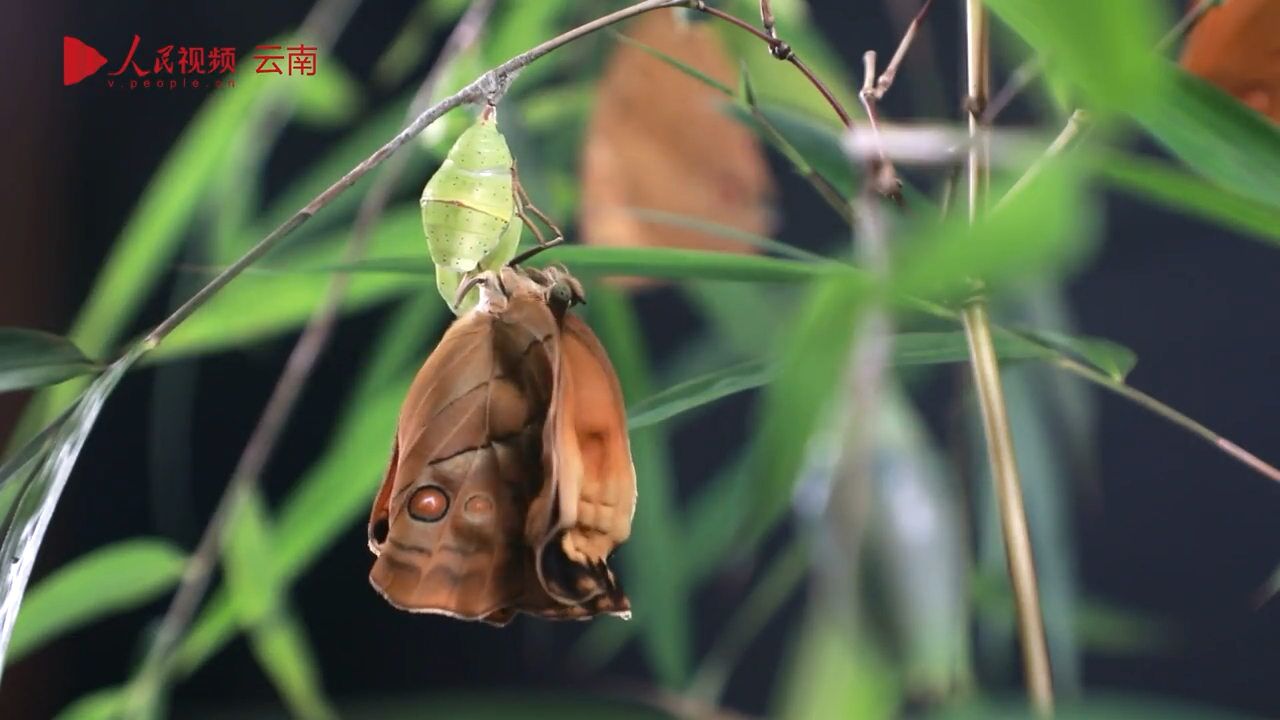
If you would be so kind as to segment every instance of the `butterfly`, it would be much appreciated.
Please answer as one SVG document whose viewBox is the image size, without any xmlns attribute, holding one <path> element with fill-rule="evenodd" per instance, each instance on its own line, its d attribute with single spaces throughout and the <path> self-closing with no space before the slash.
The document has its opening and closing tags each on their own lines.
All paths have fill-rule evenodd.
<svg viewBox="0 0 1280 720">
<path fill-rule="evenodd" d="M 369 578 L 375 588 L 396 608 L 504 625 L 520 612 L 551 619 L 586 619 L 602 614 L 630 617 L 630 604 L 607 561 L 614 549 L 628 538 L 636 502 L 636 486 L 620 386 L 606 352 L 590 328 L 570 310 L 585 299 L 581 284 L 562 268 L 535 269 L 507 266 L 477 275 L 459 289 L 459 298 L 476 285 L 480 298 L 476 307 L 455 320 L 415 377 L 402 408 L 390 463 L 369 520 L 369 547 L 377 557 Z"/>
</svg>

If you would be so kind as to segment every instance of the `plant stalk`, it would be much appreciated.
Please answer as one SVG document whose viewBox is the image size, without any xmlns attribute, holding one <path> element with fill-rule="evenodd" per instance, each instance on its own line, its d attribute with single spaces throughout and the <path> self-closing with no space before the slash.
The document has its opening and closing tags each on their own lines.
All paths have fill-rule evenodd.
<svg viewBox="0 0 1280 720">
<path fill-rule="evenodd" d="M 962 316 L 999 510 L 1009 572 L 1014 595 L 1026 684 L 1036 713 L 1043 717 L 1052 715 L 1054 702 L 1051 672 L 1030 536 L 1012 437 L 986 303 L 980 283 L 977 290 L 962 312 Z M 983 106 L 989 94 L 989 52 L 987 20 L 982 0 L 966 0 L 966 45 L 970 147 L 968 153 L 968 203 L 970 224 L 976 221 L 985 203 L 989 180 L 989 156 L 985 124 L 982 120 Z"/>
</svg>

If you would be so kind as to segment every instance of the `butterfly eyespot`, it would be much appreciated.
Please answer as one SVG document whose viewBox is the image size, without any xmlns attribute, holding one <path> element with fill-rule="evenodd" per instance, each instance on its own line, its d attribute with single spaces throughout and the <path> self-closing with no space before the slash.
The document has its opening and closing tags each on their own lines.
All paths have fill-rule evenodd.
<svg viewBox="0 0 1280 720">
<path fill-rule="evenodd" d="M 408 505 L 408 512 L 415 520 L 426 522 L 436 522 L 443 518 L 449 509 L 449 497 L 441 487 L 433 485 L 427 485 L 416 490 L 410 498 Z"/>
<path fill-rule="evenodd" d="M 479 493 L 468 497 L 463 506 L 464 513 L 469 520 L 476 521 L 484 521 L 490 518 L 494 511 L 494 500 L 488 495 Z"/>
</svg>

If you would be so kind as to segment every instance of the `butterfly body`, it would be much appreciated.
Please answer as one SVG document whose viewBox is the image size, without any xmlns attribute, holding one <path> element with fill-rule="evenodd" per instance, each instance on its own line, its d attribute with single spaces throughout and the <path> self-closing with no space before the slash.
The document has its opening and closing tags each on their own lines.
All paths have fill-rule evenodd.
<svg viewBox="0 0 1280 720">
<path fill-rule="evenodd" d="M 370 576 L 372 584 L 397 608 L 504 624 L 517 612 L 558 619 L 629 613 L 629 604 L 606 562 L 613 549 L 628 536 L 635 505 L 635 477 L 626 436 L 621 393 L 606 354 L 587 326 L 567 309 L 582 290 L 567 273 L 507 269 L 483 275 L 478 306 L 455 321 L 417 375 L 403 405 L 390 466 L 370 516 L 369 546 L 378 557 Z"/>
</svg>

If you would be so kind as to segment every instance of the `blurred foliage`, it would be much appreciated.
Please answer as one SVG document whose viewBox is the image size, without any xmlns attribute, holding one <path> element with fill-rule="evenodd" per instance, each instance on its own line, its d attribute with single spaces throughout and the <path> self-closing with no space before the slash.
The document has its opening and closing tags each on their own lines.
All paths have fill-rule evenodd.
<svg viewBox="0 0 1280 720">
<path fill-rule="evenodd" d="M 364 515 L 382 471 L 405 388 L 448 313 L 435 294 L 416 204 L 394 201 L 373 229 L 371 257 L 352 263 L 342 260 L 367 177 L 329 205 L 312 223 L 201 307 L 151 354 L 147 362 L 194 362 L 299 331 L 338 269 L 353 275 L 340 309 L 385 318 L 324 446 L 277 507 L 259 493 L 244 498 L 224 545 L 224 576 L 188 632 L 164 681 L 179 683 L 243 632 L 258 663 L 294 716 L 461 717 L 663 717 L 713 708 L 764 627 L 781 624 L 793 643 L 773 669 L 772 706 L 779 718 L 894 717 L 914 703 L 935 717 L 1023 717 L 1022 706 L 993 704 L 980 694 L 984 679 L 1012 675 L 1012 621 L 1001 546 L 987 483 L 975 483 L 968 513 L 956 464 L 913 405 L 912 388 L 942 364 L 966 361 L 968 350 L 952 309 L 972 293 L 976 276 L 998 297 L 1049 311 L 1000 314 L 996 340 L 1007 381 L 1058 682 L 1066 695 L 1080 691 L 1083 653 L 1148 648 L 1158 634 L 1151 620 L 1083 596 L 1073 573 L 1071 468 L 1090 452 L 1093 417 L 1081 387 L 1061 384 L 1032 361 L 1074 357 L 1121 384 L 1137 358 L 1118 343 L 1078 335 L 1057 308 L 1061 281 L 1089 260 L 1098 226 L 1097 189 L 1104 185 L 1266 240 L 1280 240 L 1280 130 L 1221 91 L 1165 63 L 1151 48 L 1170 23 L 1154 0 L 1054 3 L 990 0 L 993 11 L 1031 52 L 1049 60 L 1047 84 L 1106 120 L 1101 140 L 1046 165 L 1032 184 L 971 227 L 959 213 L 940 218 L 933 185 L 906 188 L 910 213 L 885 210 L 895 249 L 892 268 L 881 278 L 850 264 L 846 241 L 798 248 L 720 218 L 633 207 L 650 224 L 752 246 L 755 254 L 724 254 L 636 239 L 637 248 L 567 246 L 541 256 L 591 281 L 589 316 L 619 372 L 628 404 L 641 504 L 621 565 L 637 611 L 634 621 L 599 620 L 583 632 L 573 658 L 593 668 L 608 662 L 633 640 L 641 647 L 654 707 L 582 697 L 444 695 L 353 705 L 323 694 L 322 667 L 290 602 L 291 587 Z M 104 616 L 150 603 L 177 582 L 185 553 L 161 541 L 131 537 L 95 550 L 42 578 L 16 613 L 43 531 L 101 405 L 138 355 L 117 354 L 128 331 L 158 319 L 138 315 L 182 256 L 184 283 L 225 265 L 393 135 L 403 124 L 413 85 L 467 2 L 422 2 L 387 45 L 368 80 L 394 99 L 363 109 L 362 82 L 330 60 L 328 72 L 286 83 L 255 80 L 211 96 L 160 164 L 116 240 L 68 337 L 0 329 L 0 392 L 56 384 L 33 403 L 0 471 L 0 508 L 4 508 L 3 632 L 16 619 L 8 662 Z M 711 22 L 740 78 L 736 88 L 655 50 L 667 65 L 705 84 L 723 123 L 740 123 L 775 153 L 773 165 L 836 193 L 838 207 L 859 193 L 860 171 L 841 152 L 839 126 L 826 102 L 746 31 L 693 14 L 693 22 Z M 581 212 L 579 168 L 600 71 L 619 38 L 604 32 L 560 50 L 522 72 L 502 103 L 503 123 L 522 176 L 541 208 L 562 221 Z M 434 97 L 455 91 L 488 67 L 604 10 L 591 3 L 500 2 L 481 43 L 452 63 Z M 703 422 L 718 400 L 748 392 L 754 408 L 747 444 L 732 451 L 681 500 L 671 440 Z M 873 417 L 836 422 L 852 404 L 845 379 L 863 316 L 894 310 L 890 379 Z M 858 73 L 839 59 L 857 54 L 815 25 L 803 0 L 773 0 L 779 32 L 852 109 Z M 288 123 L 340 130 L 341 137 L 280 188 L 261 187 L 270 148 L 253 149 L 255 123 L 274 106 Z M 655 335 L 629 295 L 609 282 L 620 275 L 681 283 L 671 295 L 697 318 L 699 332 L 666 358 L 653 357 Z M 823 483 L 855 483 L 876 518 L 841 547 L 802 505 Z M 460 109 L 410 143 L 400 194 L 417 191 L 472 115 Z M 1203 716 L 1151 700 L 1065 703 L 1058 717 Z M 747 568 L 704 648 L 693 610 L 702 592 Z M 873 440 L 869 475 L 842 475 L 828 457 L 849 437 L 832 435 L 848 423 Z M 115 717 L 131 685 L 122 665 L 122 688 L 98 691 L 68 706 L 61 718 Z M 1131 155 L 1113 140 L 1141 130 L 1167 148 L 1175 163 Z M 720 5 L 754 23 L 756 3 L 730 0 Z M 208 233 L 191 232 L 209 214 L 217 218 Z M 1018 176 L 996 175 L 996 196 Z M 964 549 L 967 536 L 977 539 L 976 562 Z"/>
</svg>

